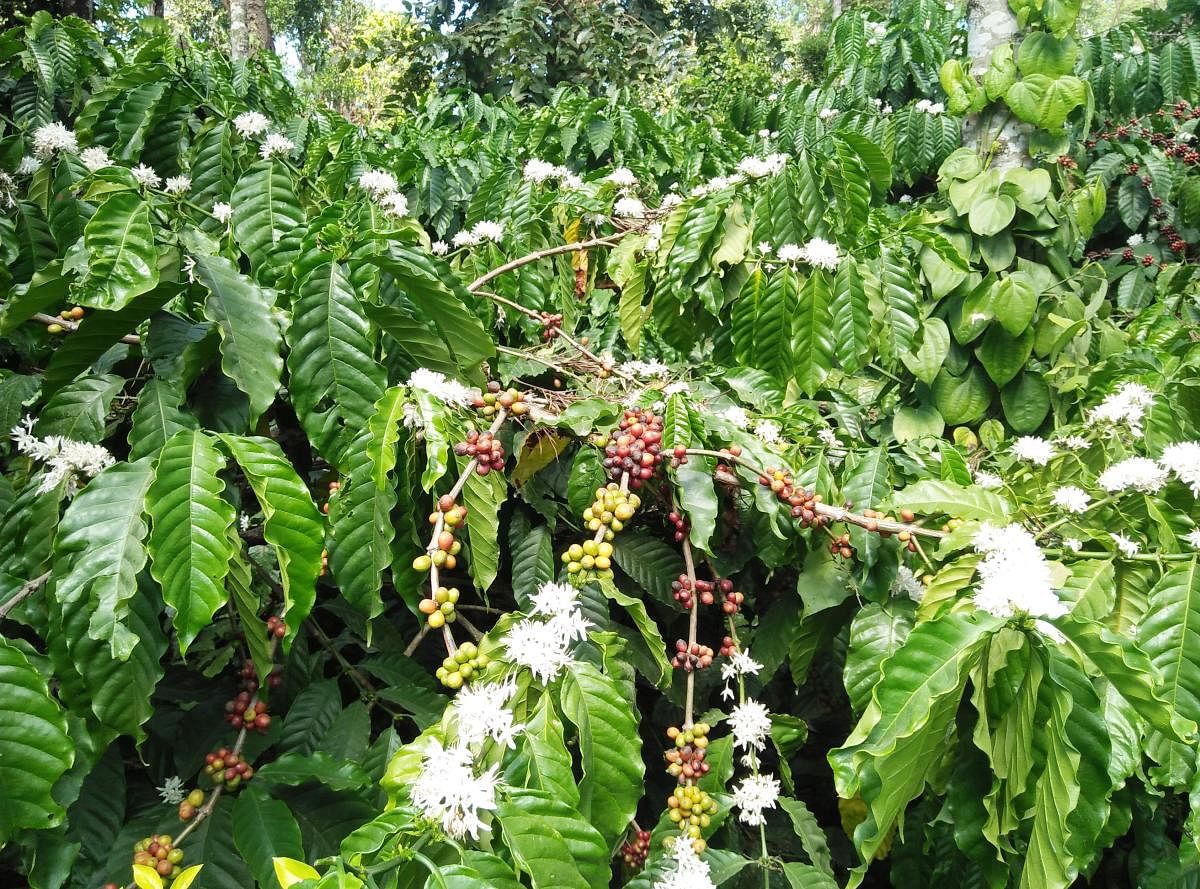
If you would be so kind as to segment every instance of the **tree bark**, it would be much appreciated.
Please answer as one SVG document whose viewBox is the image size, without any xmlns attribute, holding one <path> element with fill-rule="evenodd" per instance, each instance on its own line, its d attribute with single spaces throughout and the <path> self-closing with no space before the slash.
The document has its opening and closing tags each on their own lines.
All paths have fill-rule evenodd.
<svg viewBox="0 0 1200 889">
<path fill-rule="evenodd" d="M 965 118 L 963 128 L 963 141 L 982 155 L 992 152 L 992 167 L 1001 170 L 1029 163 L 1027 148 L 1030 127 L 1016 119 L 1003 106 L 998 108 L 994 105 L 990 108 Z M 1002 45 L 1015 43 L 1019 32 L 1016 16 L 1010 9 L 1008 0 L 971 0 L 968 11 L 968 46 L 972 74 L 980 78 L 988 68 L 993 51 Z"/>
<path fill-rule="evenodd" d="M 244 60 L 249 57 L 249 38 L 246 21 L 246 0 L 228 0 L 230 51 L 231 59 L 235 61 Z"/>
<path fill-rule="evenodd" d="M 248 46 L 249 54 L 253 55 L 260 51 L 273 49 L 273 36 L 266 8 L 266 0 L 245 0 L 246 22 L 248 37 Z"/>
</svg>

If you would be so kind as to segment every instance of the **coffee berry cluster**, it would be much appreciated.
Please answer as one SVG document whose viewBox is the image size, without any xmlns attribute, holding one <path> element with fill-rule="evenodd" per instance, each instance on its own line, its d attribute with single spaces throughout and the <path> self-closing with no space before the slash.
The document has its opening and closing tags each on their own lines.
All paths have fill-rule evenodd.
<svg viewBox="0 0 1200 889">
<path fill-rule="evenodd" d="M 713 650 L 708 646 L 695 643 L 689 644 L 680 638 L 675 644 L 676 650 L 672 660 L 672 667 L 682 669 L 688 673 L 711 666 L 714 658 Z"/>
<path fill-rule="evenodd" d="M 420 601 L 418 607 L 421 613 L 425 614 L 428 626 L 433 629 L 438 629 L 449 623 L 454 623 L 457 619 L 456 605 L 460 597 L 460 591 L 456 588 L 447 588 L 443 586 L 434 591 L 432 598 L 425 598 Z"/>
<path fill-rule="evenodd" d="M 447 494 L 439 498 L 436 510 L 430 513 L 428 517 L 429 524 L 437 527 L 440 518 L 441 529 L 431 544 L 431 551 L 415 558 L 412 564 L 413 569 L 420 573 L 427 573 L 432 566 L 452 570 L 457 567 L 457 556 L 461 550 L 461 542 L 456 539 L 456 531 L 466 524 L 467 508 L 455 503 L 454 498 Z"/>
<path fill-rule="evenodd" d="M 612 577 L 611 560 L 613 552 L 613 545 L 607 541 L 587 540 L 580 544 L 572 544 L 561 557 L 569 574 L 573 576 L 579 575 L 583 572 L 591 572 L 600 577 Z"/>
<path fill-rule="evenodd" d="M 204 771 L 215 784 L 222 785 L 229 791 L 235 790 L 244 782 L 253 777 L 254 769 L 244 758 L 228 749 L 223 747 L 206 755 Z"/>
<path fill-rule="evenodd" d="M 688 728 L 672 726 L 667 730 L 667 737 L 674 743 L 674 747 L 667 750 L 664 754 L 667 764 L 667 772 L 676 778 L 680 785 L 691 783 L 699 779 L 709 772 L 710 766 L 706 761 L 706 757 L 710 727 L 707 723 L 699 722 Z"/>
<path fill-rule="evenodd" d="M 235 698 L 225 704 L 225 720 L 236 729 L 244 729 L 264 734 L 268 731 L 271 721 L 266 702 L 261 700 L 253 700 L 250 692 L 244 690 L 239 692 Z"/>
<path fill-rule="evenodd" d="M 444 687 L 455 690 L 460 688 L 473 677 L 483 674 L 492 662 L 486 654 L 479 652 L 475 643 L 465 642 L 459 645 L 453 656 L 446 657 L 436 671 L 437 678 Z"/>
<path fill-rule="evenodd" d="M 542 327 L 541 335 L 544 342 L 548 342 L 555 338 L 561 330 L 563 319 L 563 315 L 558 313 L 542 312 L 540 316 Z"/>
<path fill-rule="evenodd" d="M 272 637 L 278 639 L 282 639 L 286 634 L 288 629 L 286 624 L 280 617 L 272 615 L 267 618 L 266 626 L 268 638 Z"/>
<path fill-rule="evenodd" d="M 828 518 L 817 514 L 816 506 L 823 499 L 820 494 L 807 491 L 802 487 L 796 486 L 790 473 L 785 470 L 768 467 L 759 478 L 760 485 L 769 488 L 781 502 L 788 506 L 793 517 L 799 519 L 802 527 L 819 528 L 830 523 Z"/>
<path fill-rule="evenodd" d="M 705 791 L 694 785 L 686 785 L 676 789 L 667 801 L 669 819 L 680 826 L 683 832 L 692 842 L 693 848 L 699 855 L 708 846 L 702 838 L 702 830 L 710 826 L 712 816 L 716 814 L 719 807 L 715 800 Z"/>
<path fill-rule="evenodd" d="M 681 574 L 671 584 L 671 594 L 684 610 L 690 611 L 695 606 L 695 595 L 698 594 L 701 602 L 706 605 L 711 605 L 714 601 L 714 582 L 697 579 L 694 586 L 686 574 Z"/>
<path fill-rule="evenodd" d="M 184 850 L 173 847 L 173 838 L 168 835 L 152 835 L 137 842 L 134 846 L 133 864 L 154 868 L 161 877 L 176 876 L 180 870 L 179 866 L 184 858 Z"/>
<path fill-rule="evenodd" d="M 651 838 L 651 832 L 644 830 L 637 830 L 621 845 L 619 853 L 626 866 L 633 871 L 640 871 L 643 867 L 648 856 Z"/>
<path fill-rule="evenodd" d="M 652 477 L 662 459 L 661 446 L 663 431 L 663 422 L 654 412 L 643 410 L 626 410 L 617 430 L 604 444 L 605 455 L 603 464 L 609 477 L 618 482 L 626 472 L 629 477 L 629 486 L 636 489 Z"/>
<path fill-rule="evenodd" d="M 180 803 L 178 812 L 179 818 L 183 821 L 189 821 L 194 817 L 198 808 L 203 805 L 205 798 L 205 794 L 203 790 L 197 788 L 192 790 L 184 800 Z"/>
<path fill-rule="evenodd" d="M 867 520 L 865 527 L 867 531 L 879 533 L 880 537 L 887 539 L 892 536 L 891 532 L 884 530 L 879 530 L 878 522 L 882 520 L 889 521 L 896 521 L 892 517 L 881 512 L 870 509 L 863 509 L 862 514 Z M 897 539 L 911 552 L 917 552 L 917 545 L 911 532 L 907 530 L 902 530 L 896 534 Z M 915 512 L 903 508 L 899 513 L 899 521 L 910 524 L 916 520 Z"/>
<path fill-rule="evenodd" d="M 458 456 L 469 456 L 475 459 L 475 472 L 482 477 L 493 471 L 502 471 L 505 463 L 505 454 L 503 444 L 489 432 L 480 432 L 472 430 L 467 436 L 466 440 L 455 445 L 454 450 Z"/>
<path fill-rule="evenodd" d="M 475 397 L 472 404 L 484 417 L 490 417 L 496 414 L 499 410 L 504 409 L 514 416 L 522 416 L 528 413 L 530 406 L 524 394 L 515 389 L 511 388 L 504 390 L 500 383 L 493 381 L 488 383 L 486 390 L 479 396 Z"/>
<path fill-rule="evenodd" d="M 673 511 L 668 514 L 668 519 L 674 530 L 673 534 L 675 542 L 682 542 L 687 536 L 690 530 L 690 523 L 687 518 L 682 516 L 677 511 Z"/>
<path fill-rule="evenodd" d="M 630 521 L 641 504 L 641 498 L 636 494 L 621 490 L 620 486 L 614 482 L 596 490 L 594 502 L 584 510 L 583 517 L 586 529 L 595 533 L 605 528 L 604 539 L 611 540 L 614 534 L 623 530 L 625 523 Z"/>
</svg>

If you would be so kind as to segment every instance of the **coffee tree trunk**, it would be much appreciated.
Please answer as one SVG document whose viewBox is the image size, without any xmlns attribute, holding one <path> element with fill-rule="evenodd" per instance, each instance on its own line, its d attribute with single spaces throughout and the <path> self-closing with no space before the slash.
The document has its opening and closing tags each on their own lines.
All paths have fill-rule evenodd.
<svg viewBox="0 0 1200 889">
<path fill-rule="evenodd" d="M 1028 127 L 1013 117 L 1004 106 L 993 103 L 982 111 L 964 118 L 963 143 L 974 148 L 983 156 L 992 151 L 992 165 L 999 170 L 1025 164 L 1027 159 Z M 1006 44 L 1015 43 L 1019 32 L 1017 20 L 1007 0 L 972 0 L 968 12 L 968 45 L 972 74 L 980 79 L 987 69 L 994 50 Z"/>
<path fill-rule="evenodd" d="M 245 59 L 262 50 L 271 48 L 273 44 L 272 32 L 267 14 L 265 0 L 229 0 L 230 42 L 230 53 L 233 60 Z"/>
</svg>

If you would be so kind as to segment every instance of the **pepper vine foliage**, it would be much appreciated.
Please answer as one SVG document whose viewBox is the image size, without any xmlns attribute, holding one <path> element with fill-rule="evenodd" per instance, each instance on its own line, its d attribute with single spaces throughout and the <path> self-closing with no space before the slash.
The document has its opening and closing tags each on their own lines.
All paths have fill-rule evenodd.
<svg viewBox="0 0 1200 889">
<path fill-rule="evenodd" d="M 770 95 L 713 96 L 712 108 L 558 88 L 538 108 L 459 91 L 432 96 L 389 129 L 369 132 L 296 98 L 273 57 L 235 63 L 148 20 L 129 44 L 114 48 L 85 22 L 39 15 L 0 38 L 0 429 L 0 680 L 0 865 L 7 881 L 57 887 L 470 887 L 971 885 L 1038 887 L 1191 885 L 1198 869 L 1197 726 L 1200 721 L 1200 320 L 1197 30 L 1188 9 L 1153 10 L 1101 35 L 1076 36 L 1074 3 L 1013 3 L 1024 32 L 980 77 L 965 58 L 964 10 L 931 1 L 848 11 L 831 28 L 827 82 L 782 84 Z M 1012 114 L 1029 126 L 1027 166 L 997 168 L 992 145 L 961 141 Z"/>
</svg>

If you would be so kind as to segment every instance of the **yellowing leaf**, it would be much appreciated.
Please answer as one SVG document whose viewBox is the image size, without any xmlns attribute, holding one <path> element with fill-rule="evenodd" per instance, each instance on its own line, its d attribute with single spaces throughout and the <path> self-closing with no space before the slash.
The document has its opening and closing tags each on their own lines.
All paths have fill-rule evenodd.
<svg viewBox="0 0 1200 889">
<path fill-rule="evenodd" d="M 304 862 L 284 857 L 276 857 L 272 859 L 276 877 L 282 889 L 286 889 L 305 880 L 316 880 L 320 878 L 320 874 L 313 868 Z"/>
<path fill-rule="evenodd" d="M 172 883 L 170 889 L 188 889 L 197 877 L 203 865 L 197 864 L 182 870 Z"/>
<path fill-rule="evenodd" d="M 163 883 L 161 878 L 155 869 L 144 865 L 133 865 L 133 878 L 135 883 L 139 889 L 163 889 Z"/>
</svg>

